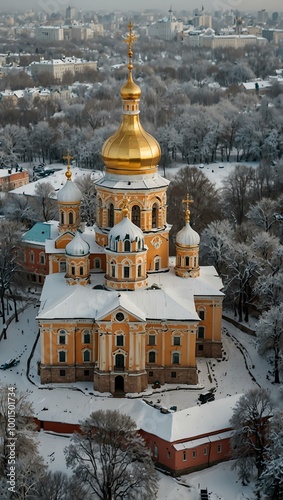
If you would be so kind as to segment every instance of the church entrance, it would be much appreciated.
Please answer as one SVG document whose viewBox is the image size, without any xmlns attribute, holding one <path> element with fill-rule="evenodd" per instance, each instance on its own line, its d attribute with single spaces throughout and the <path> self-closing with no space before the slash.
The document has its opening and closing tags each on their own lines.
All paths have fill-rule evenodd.
<svg viewBox="0 0 283 500">
<path fill-rule="evenodd" d="M 115 392 L 123 392 L 124 394 L 124 377 L 123 377 L 120 375 L 115 377 Z"/>
</svg>

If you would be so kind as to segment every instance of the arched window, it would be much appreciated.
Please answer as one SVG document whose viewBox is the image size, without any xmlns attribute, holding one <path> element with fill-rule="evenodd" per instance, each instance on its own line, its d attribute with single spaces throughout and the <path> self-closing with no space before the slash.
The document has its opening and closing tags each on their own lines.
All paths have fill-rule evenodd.
<svg viewBox="0 0 283 500">
<path fill-rule="evenodd" d="M 32 250 L 30 253 L 30 262 L 33 263 L 34 261 L 34 253 Z"/>
<path fill-rule="evenodd" d="M 175 364 L 179 364 L 180 362 L 180 354 L 178 353 L 173 353 L 172 358 L 172 363 Z"/>
<path fill-rule="evenodd" d="M 75 266 L 71 266 L 71 271 L 72 275 L 75 275 Z"/>
<path fill-rule="evenodd" d="M 60 214 L 61 224 L 64 224 L 64 213 L 63 210 Z"/>
<path fill-rule="evenodd" d="M 130 252 L 131 248 L 130 240 L 128 239 L 127 238 L 124 242 L 124 251 L 126 252 Z"/>
<path fill-rule="evenodd" d="M 158 205 L 155 203 L 152 207 L 152 228 L 157 228 L 158 226 Z"/>
<path fill-rule="evenodd" d="M 131 219 L 134 224 L 139 227 L 140 227 L 140 207 L 136 205 L 135 204 L 132 208 L 132 212 Z"/>
<path fill-rule="evenodd" d="M 155 271 L 159 271 L 160 269 L 160 257 L 156 257 L 154 260 L 154 269 Z"/>
<path fill-rule="evenodd" d="M 91 358 L 91 355 L 90 350 L 86 349 L 83 353 L 83 361 L 86 362 L 90 362 Z"/>
<path fill-rule="evenodd" d="M 83 343 L 85 344 L 89 344 L 90 342 L 90 332 L 87 330 L 86 329 L 83 333 Z"/>
<path fill-rule="evenodd" d="M 111 265 L 111 277 L 114 278 L 115 278 L 116 273 L 116 269 L 115 265 Z"/>
<path fill-rule="evenodd" d="M 45 264 L 45 255 L 46 254 L 42 253 L 40 255 L 40 264 Z"/>
<path fill-rule="evenodd" d="M 69 215 L 69 224 L 73 224 L 74 222 L 74 217 L 73 212 L 70 212 Z"/>
<path fill-rule="evenodd" d="M 154 351 L 150 351 L 148 354 L 148 359 L 149 363 L 155 363 L 156 361 L 156 353 Z"/>
<path fill-rule="evenodd" d="M 59 351 L 58 356 L 59 354 L 59 362 L 61 363 L 65 363 L 66 361 L 66 352 L 64 351 Z"/>
<path fill-rule="evenodd" d="M 94 265 L 95 269 L 101 269 L 101 259 L 97 258 L 95 259 L 95 263 Z"/>
<path fill-rule="evenodd" d="M 139 264 L 137 270 L 137 274 L 139 278 L 141 277 L 142 273 L 142 268 L 141 264 Z"/>
<path fill-rule="evenodd" d="M 63 345 L 66 344 L 66 331 L 64 330 L 59 330 L 58 339 L 58 344 L 59 344 Z"/>
<path fill-rule="evenodd" d="M 61 261 L 60 260 L 59 265 L 60 272 L 66 272 L 66 261 Z"/>
<path fill-rule="evenodd" d="M 112 203 L 109 205 L 108 214 L 108 225 L 109 227 L 113 227 L 114 225 L 114 205 Z"/>
<path fill-rule="evenodd" d="M 80 276 L 83 276 L 84 272 L 84 270 L 83 266 L 80 266 Z"/>
<path fill-rule="evenodd" d="M 124 278 L 129 278 L 130 276 L 130 267 L 128 266 L 124 266 L 123 270 Z"/>
</svg>

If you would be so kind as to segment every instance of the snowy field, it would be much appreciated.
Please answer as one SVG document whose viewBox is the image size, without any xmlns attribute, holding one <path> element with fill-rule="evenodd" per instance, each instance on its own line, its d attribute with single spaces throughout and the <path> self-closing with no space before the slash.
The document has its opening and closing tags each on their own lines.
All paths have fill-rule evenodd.
<svg viewBox="0 0 283 500">
<path fill-rule="evenodd" d="M 257 354 L 254 337 L 248 336 L 227 322 L 223 321 L 223 357 L 221 361 L 213 359 L 202 359 L 198 360 L 199 376 L 199 386 L 189 389 L 182 386 L 162 386 L 160 390 L 154 390 L 150 387 L 142 394 L 132 394 L 125 398 L 114 399 L 110 394 L 94 393 L 91 383 L 81 383 L 51 387 L 41 386 L 37 370 L 37 363 L 40 359 L 40 347 L 37 341 L 38 326 L 35 318 L 39 304 L 34 304 L 21 313 L 19 323 L 10 323 L 7 332 L 7 339 L 0 342 L 0 365 L 12 357 L 19 357 L 20 363 L 15 367 L 0 372 L 1 385 L 12 385 L 28 394 L 34 406 L 36 415 L 46 420 L 77 422 L 94 410 L 119 408 L 122 412 L 133 408 L 133 417 L 137 422 L 139 417 L 135 412 L 135 399 L 145 399 L 155 402 L 159 401 L 164 406 L 169 407 L 175 404 L 179 410 L 197 405 L 198 394 L 212 387 L 216 387 L 216 399 L 241 393 L 259 385 L 266 388 L 279 400 L 278 387 L 272 384 L 272 377 L 267 375 L 271 367 Z M 245 499 L 254 500 L 251 486 L 243 487 L 239 481 L 235 472 L 231 470 L 231 462 L 227 462 L 203 471 L 184 476 L 178 480 L 160 473 L 159 500 L 199 500 L 199 488 L 207 488 L 210 493 L 210 500 L 240 500 Z M 54 470 L 65 470 L 65 464 L 63 450 L 69 441 L 68 437 L 58 436 L 40 431 L 39 435 L 40 451 L 49 467 Z M 29 373 L 27 373 L 27 365 L 33 346 L 35 347 L 31 360 Z"/>
</svg>

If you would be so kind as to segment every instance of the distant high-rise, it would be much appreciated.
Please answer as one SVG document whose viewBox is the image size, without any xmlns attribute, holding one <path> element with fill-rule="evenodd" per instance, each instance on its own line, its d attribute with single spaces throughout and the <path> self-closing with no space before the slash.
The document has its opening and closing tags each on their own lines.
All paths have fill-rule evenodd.
<svg viewBox="0 0 283 500">
<path fill-rule="evenodd" d="M 266 23 L 268 19 L 269 15 L 268 17 L 268 13 L 265 9 L 261 9 L 263 10 L 258 11 L 257 16 L 257 21 L 260 23 Z"/>
<path fill-rule="evenodd" d="M 68 23 L 72 22 L 73 18 L 74 20 L 75 14 L 75 8 L 70 6 L 66 8 L 66 22 Z"/>
</svg>

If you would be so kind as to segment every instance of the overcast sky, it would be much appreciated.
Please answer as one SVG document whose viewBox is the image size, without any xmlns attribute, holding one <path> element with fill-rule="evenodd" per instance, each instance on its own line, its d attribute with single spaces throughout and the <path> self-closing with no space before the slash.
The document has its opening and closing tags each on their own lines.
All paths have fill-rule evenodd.
<svg viewBox="0 0 283 500">
<path fill-rule="evenodd" d="M 265 9 L 269 11 L 283 11 L 282 0 L 269 0 L 267 3 L 266 0 L 206 0 L 202 1 L 192 0 L 123 0 L 7 0 L 0 0 L 0 9 L 6 12 L 12 9 L 26 10 L 32 8 L 35 10 L 44 10 L 49 13 L 63 10 L 69 6 L 84 10 L 90 9 L 93 10 L 109 10 L 107 11 L 120 10 L 124 11 L 131 10 L 143 10 L 153 8 L 157 9 L 163 12 L 169 10 L 171 4 L 173 11 L 178 11 L 183 9 L 190 10 L 197 7 L 201 9 L 202 4 L 206 10 L 224 10 L 237 9 L 241 11 L 251 10 L 256 11 L 261 9 Z"/>
</svg>

